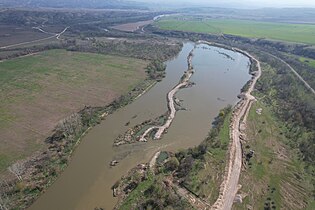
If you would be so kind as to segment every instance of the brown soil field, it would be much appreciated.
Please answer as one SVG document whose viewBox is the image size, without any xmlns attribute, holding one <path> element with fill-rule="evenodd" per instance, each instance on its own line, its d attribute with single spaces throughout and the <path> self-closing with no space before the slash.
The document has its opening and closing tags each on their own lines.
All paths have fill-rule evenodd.
<svg viewBox="0 0 315 210">
<path fill-rule="evenodd" d="M 132 32 L 136 31 L 137 30 L 143 26 L 153 23 L 153 20 L 149 20 L 147 21 L 143 21 L 132 23 L 123 24 L 111 27 L 113 28 L 121 31 Z"/>
<path fill-rule="evenodd" d="M 111 102 L 117 97 L 129 91 L 139 83 L 146 77 L 145 69 L 147 62 L 137 59 L 88 53 L 71 52 L 63 50 L 50 50 L 26 57 L 4 61 L 0 63 L 0 168 L 0 172 L 4 170 L 9 164 L 16 160 L 27 156 L 37 150 L 43 148 L 45 138 L 49 136 L 58 122 L 67 116 L 82 109 L 85 106 L 102 106 Z"/>
<path fill-rule="evenodd" d="M 11 45 L 19 43 L 33 41 L 33 40 L 42 39 L 51 36 L 51 35 L 43 33 L 37 30 L 30 27 L 15 26 L 7 25 L 0 25 L 0 47 Z"/>
</svg>

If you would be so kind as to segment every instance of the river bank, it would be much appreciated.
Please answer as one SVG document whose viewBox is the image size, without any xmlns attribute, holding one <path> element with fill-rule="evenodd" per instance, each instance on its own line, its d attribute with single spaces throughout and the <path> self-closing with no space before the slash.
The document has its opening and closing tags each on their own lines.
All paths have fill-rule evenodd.
<svg viewBox="0 0 315 210">
<path fill-rule="evenodd" d="M 194 72 L 192 64 L 192 60 L 194 48 L 189 53 L 187 57 L 187 62 L 188 68 L 181 77 L 179 83 L 172 88 L 167 94 L 167 103 L 168 111 L 164 114 L 153 120 L 147 120 L 129 129 L 123 134 L 118 136 L 115 141 L 114 146 L 118 146 L 129 143 L 127 144 L 138 142 L 148 142 L 147 137 L 151 135 L 156 140 L 161 138 L 162 136 L 170 126 L 175 117 L 176 112 L 177 110 L 175 105 L 179 106 L 175 101 L 175 94 L 181 89 L 187 87 L 191 87 L 193 83 L 190 82 L 190 79 Z M 154 132 L 154 134 L 150 134 Z"/>
<path fill-rule="evenodd" d="M 67 166 L 73 153 L 81 142 L 82 138 L 96 125 L 118 109 L 131 103 L 152 88 L 156 81 L 151 79 L 146 79 L 146 80 L 137 85 L 133 90 L 117 99 L 110 104 L 103 107 L 90 107 L 86 106 L 85 108 L 63 120 L 63 124 L 61 127 L 58 125 L 52 135 L 46 138 L 47 149 L 42 152 L 38 152 L 29 157 L 14 164 L 20 166 L 19 176 L 24 178 L 20 180 L 15 177 L 8 175 L 4 183 L 0 183 L 2 188 L 2 193 L 10 202 L 10 207 L 18 206 L 20 208 L 26 208 L 36 200 L 38 196 L 45 192 L 48 187 L 54 183 L 54 182 Z M 18 185 L 18 190 L 15 189 Z"/>
<path fill-rule="evenodd" d="M 251 59 L 251 66 L 255 66 L 249 70 L 256 69 L 258 71 L 249 71 L 253 76 L 246 84 L 248 85 L 248 89 L 244 90 L 242 87 L 241 99 L 233 108 L 232 115 L 229 124 L 229 133 L 226 138 L 230 139 L 228 157 L 228 161 L 225 167 L 225 174 L 220 189 L 219 197 L 210 209 L 229 209 L 231 208 L 238 189 L 238 181 L 242 164 L 242 151 L 241 140 L 243 140 L 245 136 L 243 132 L 247 116 L 251 106 L 255 99 L 255 98 L 249 94 L 252 92 L 257 81 L 261 74 L 260 64 L 258 60 L 248 53 L 239 49 L 233 48 L 233 50 L 241 53 Z M 177 160 L 175 168 L 171 169 L 172 173 L 176 176 L 170 175 L 167 173 L 162 176 L 165 184 L 169 180 L 167 185 L 171 186 L 176 185 L 176 187 L 172 187 L 175 191 L 187 200 L 193 207 L 198 208 L 201 206 L 208 208 L 211 206 L 208 202 L 191 191 L 183 185 L 175 184 L 179 181 L 177 175 L 181 169 L 180 164 Z M 129 194 L 134 190 L 136 190 L 136 186 L 130 187 L 130 182 L 125 180 L 134 180 L 128 178 L 136 173 L 136 169 L 129 172 L 128 176 L 122 178 L 121 185 L 117 184 L 113 187 L 116 196 L 120 196 L 120 201 L 116 208 L 120 206 L 133 205 L 132 203 L 137 201 L 129 200 L 125 202 Z M 151 171 L 156 172 L 156 170 L 152 170 L 152 168 L 157 167 L 161 168 L 161 164 L 156 165 L 156 160 L 159 156 L 161 152 L 159 151 L 154 156 L 148 165 L 150 165 Z M 165 173 L 163 168 L 168 168 L 169 161 L 162 162 L 162 171 L 158 170 L 157 175 Z M 123 192 L 120 188 L 123 186 L 130 190 Z M 149 186 L 154 186 L 154 182 L 150 181 Z M 148 182 L 145 175 L 143 177 L 144 182 Z M 146 184 L 141 184 L 138 180 L 137 185 L 141 186 Z M 203 42 L 204 43 L 211 45 L 211 43 Z M 165 190 L 170 193 L 170 189 Z M 206 180 L 204 181 L 208 182 L 211 180 Z"/>
<path fill-rule="evenodd" d="M 155 119 L 168 109 L 166 99 L 167 93 L 178 83 L 178 79 L 182 76 L 182 69 L 187 69 L 187 56 L 194 47 L 194 43 L 185 43 L 181 52 L 177 58 L 167 62 L 166 77 L 152 88 L 145 94 L 132 103 L 108 116 L 102 123 L 90 130 L 74 154 L 71 163 L 60 177 L 36 203 L 32 206 L 32 210 L 46 209 L 51 210 L 50 206 L 61 209 L 88 209 L 99 208 L 112 209 L 118 200 L 112 196 L 112 185 L 131 168 L 139 163 L 149 161 L 156 151 L 163 149 L 172 151 L 191 147 L 200 144 L 209 131 L 209 125 L 220 109 L 228 104 L 234 104 L 237 100 L 238 91 L 248 79 L 248 59 L 241 54 L 217 48 L 202 49 L 202 45 L 196 48 L 192 62 L 196 72 L 190 79 L 197 84 L 177 93 L 176 98 L 180 101 L 187 111 L 178 111 L 174 120 L 167 133 L 163 135 L 163 141 L 150 141 L 146 143 L 127 144 L 112 148 L 114 139 L 120 134 L 148 119 Z M 236 60 L 228 59 L 217 52 L 217 50 L 228 54 Z M 113 160 L 120 162 L 114 168 L 108 165 Z M 218 96 L 218 91 L 212 90 L 222 89 Z M 219 97 L 225 99 L 224 101 L 216 99 Z"/>
<path fill-rule="evenodd" d="M 252 91 L 253 91 L 257 81 L 261 75 L 261 71 L 260 62 L 250 54 L 247 52 L 237 48 L 231 48 L 234 50 L 244 54 L 251 59 L 252 63 L 251 64 L 257 71 L 250 72 L 253 76 L 249 83 L 248 81 L 249 86 L 248 89 L 242 93 L 243 96 L 240 102 L 235 106 L 233 110 L 232 117 L 230 125 L 230 137 L 231 141 L 229 147 L 229 160 L 227 166 L 224 180 L 221 185 L 220 196 L 212 207 L 212 209 L 231 209 L 237 193 L 240 188 L 238 184 L 242 166 L 243 153 L 242 142 L 246 136 L 245 132 L 244 134 L 248 114 L 253 102 L 256 100 L 254 96 L 251 95 Z"/>
</svg>

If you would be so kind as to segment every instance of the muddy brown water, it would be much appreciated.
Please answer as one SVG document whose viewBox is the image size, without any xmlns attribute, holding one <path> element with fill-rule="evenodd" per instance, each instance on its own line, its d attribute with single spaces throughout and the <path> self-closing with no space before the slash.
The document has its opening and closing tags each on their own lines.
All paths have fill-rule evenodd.
<svg viewBox="0 0 315 210">
<path fill-rule="evenodd" d="M 57 180 L 29 209 L 34 210 L 92 210 L 96 207 L 101 207 L 107 210 L 113 208 L 117 200 L 112 195 L 111 186 L 131 168 L 142 162 L 148 162 L 157 150 L 169 150 L 174 151 L 191 147 L 197 145 L 202 142 L 211 127 L 211 123 L 221 108 L 229 104 L 233 105 L 238 101 L 237 97 L 243 85 L 250 79 L 249 70 L 249 59 L 242 54 L 216 47 L 201 44 L 196 47 L 192 61 L 196 73 L 190 79 L 197 84 L 190 88 L 181 89 L 175 96 L 181 100 L 183 105 L 187 110 L 177 112 L 175 119 L 168 131 L 161 140 L 150 141 L 146 143 L 139 143 L 117 147 L 112 147 L 114 139 L 129 128 L 148 119 L 154 118 L 166 112 L 167 108 L 166 95 L 178 82 L 183 73 L 187 68 L 187 55 L 194 46 L 193 43 L 186 43 L 177 58 L 167 62 L 166 77 L 141 97 L 131 104 L 117 111 L 108 117 L 99 125 L 90 130 L 76 150 L 69 165 Z M 110 169 L 109 164 L 112 159 L 118 159 L 120 164 Z M 124 125 L 130 120 L 129 126 Z"/>
</svg>

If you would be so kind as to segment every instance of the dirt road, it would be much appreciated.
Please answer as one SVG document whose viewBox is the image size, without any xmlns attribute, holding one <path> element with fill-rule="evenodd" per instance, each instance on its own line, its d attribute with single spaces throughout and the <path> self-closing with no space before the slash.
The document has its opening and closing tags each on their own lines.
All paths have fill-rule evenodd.
<svg viewBox="0 0 315 210">
<path fill-rule="evenodd" d="M 256 64 L 257 70 L 248 89 L 244 94 L 244 98 L 235 106 L 232 117 L 230 128 L 230 135 L 231 141 L 230 148 L 229 161 L 226 172 L 224 181 L 221 185 L 220 196 L 212 207 L 212 209 L 231 209 L 236 195 L 239 188 L 238 182 L 241 171 L 242 163 L 242 152 L 241 137 L 242 131 L 241 127 L 246 124 L 247 116 L 252 104 L 255 100 L 255 97 L 252 96 L 251 93 L 254 89 L 255 85 L 257 81 L 261 75 L 261 69 L 260 62 L 248 53 L 236 48 L 231 48 L 247 56 L 253 60 Z"/>
<path fill-rule="evenodd" d="M 271 56 L 279 60 L 287 66 L 297 77 L 305 86 L 308 90 L 310 90 L 315 96 L 315 90 L 301 77 L 303 76 L 300 76 L 294 68 L 282 59 L 273 55 L 269 53 L 265 52 L 266 53 Z"/>
<path fill-rule="evenodd" d="M 58 40 L 59 40 L 61 35 L 67 31 L 67 29 L 71 26 L 67 26 L 64 30 L 59 33 L 55 35 Z"/>
<path fill-rule="evenodd" d="M 261 75 L 261 69 L 260 62 L 255 58 L 247 52 L 237 48 L 232 48 L 233 51 L 239 52 L 250 58 L 255 64 L 256 62 L 257 70 L 251 81 L 250 85 L 247 91 L 243 94 L 244 96 L 242 100 L 234 107 L 230 127 L 230 135 L 229 156 L 228 163 L 226 167 L 224 180 L 221 185 L 220 189 L 220 193 L 219 197 L 211 208 L 212 209 L 222 209 L 224 210 L 231 209 L 236 195 L 239 188 L 238 183 L 241 171 L 242 163 L 242 152 L 241 139 L 240 137 L 242 133 L 241 127 L 246 124 L 246 119 L 251 106 L 255 99 L 251 94 L 254 89 L 255 85 L 257 81 Z M 220 46 L 220 44 L 203 41 L 199 41 L 199 43 L 203 43 L 211 45 Z M 227 46 L 221 45 L 225 48 Z"/>
</svg>

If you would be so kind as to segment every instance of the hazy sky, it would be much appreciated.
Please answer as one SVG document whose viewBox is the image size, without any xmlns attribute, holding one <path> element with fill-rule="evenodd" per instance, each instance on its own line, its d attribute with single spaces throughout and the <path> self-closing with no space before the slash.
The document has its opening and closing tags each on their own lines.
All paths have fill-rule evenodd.
<svg viewBox="0 0 315 210">
<path fill-rule="evenodd" d="M 223 5 L 227 6 L 231 5 L 231 7 L 239 6 L 240 7 L 246 6 L 251 7 L 315 7 L 315 0 L 146 0 L 147 2 L 151 2 L 160 3 L 158 2 L 166 3 L 189 4 L 205 4 L 211 6 L 220 5 L 225 6 Z"/>
</svg>

